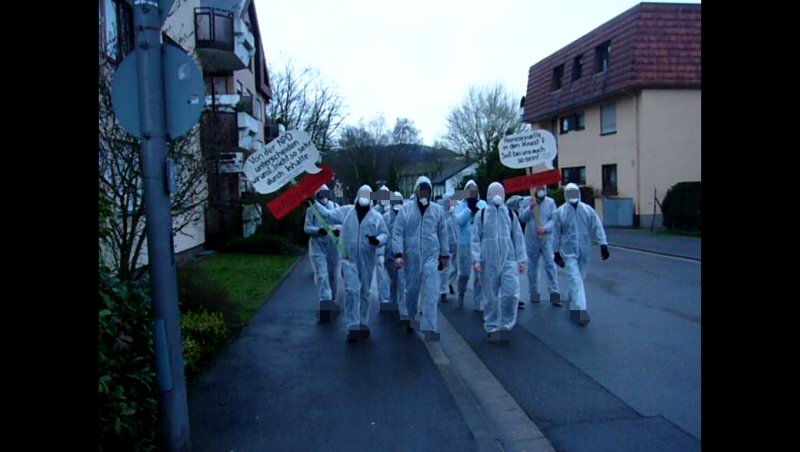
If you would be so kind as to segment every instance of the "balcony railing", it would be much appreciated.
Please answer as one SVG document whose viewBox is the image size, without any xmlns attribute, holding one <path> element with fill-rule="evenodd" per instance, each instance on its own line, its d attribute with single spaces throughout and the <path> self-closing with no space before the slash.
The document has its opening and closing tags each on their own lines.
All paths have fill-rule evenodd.
<svg viewBox="0 0 800 452">
<path fill-rule="evenodd" d="M 196 47 L 200 48 L 215 49 L 233 52 L 235 47 L 233 13 L 231 12 L 215 8 L 203 7 L 195 8 L 195 21 Z"/>
</svg>

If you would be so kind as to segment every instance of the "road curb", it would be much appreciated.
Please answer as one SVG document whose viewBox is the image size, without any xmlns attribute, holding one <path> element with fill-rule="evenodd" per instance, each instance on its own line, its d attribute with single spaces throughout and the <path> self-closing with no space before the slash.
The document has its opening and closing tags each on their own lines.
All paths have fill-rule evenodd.
<svg viewBox="0 0 800 452">
<path fill-rule="evenodd" d="M 624 245 L 614 244 L 609 242 L 609 247 L 614 247 L 629 250 L 643 252 L 658 255 L 669 257 L 677 258 L 701 262 L 701 259 L 699 258 L 682 255 L 666 253 L 660 251 L 656 251 L 649 249 L 628 246 Z"/>
<path fill-rule="evenodd" d="M 440 369 L 450 391 L 467 422 L 478 444 L 479 451 L 536 452 L 556 452 L 549 441 L 516 401 L 511 396 L 477 356 L 471 348 L 450 323 L 443 312 L 439 308 L 438 325 L 442 340 L 437 343 L 425 343 L 434 361 Z"/>
</svg>

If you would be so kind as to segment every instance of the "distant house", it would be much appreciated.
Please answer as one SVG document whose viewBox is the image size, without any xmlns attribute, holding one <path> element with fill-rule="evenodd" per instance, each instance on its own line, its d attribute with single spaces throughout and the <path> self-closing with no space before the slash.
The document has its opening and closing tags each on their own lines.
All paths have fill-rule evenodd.
<svg viewBox="0 0 800 452">
<path fill-rule="evenodd" d="M 445 194 L 452 194 L 456 189 L 460 189 L 461 179 L 467 176 L 474 174 L 479 164 L 467 162 L 461 159 L 453 159 L 442 161 L 430 161 L 408 166 L 404 168 L 399 174 L 399 189 L 405 198 L 409 198 L 413 193 L 415 183 L 420 176 L 426 176 L 431 179 L 434 200 L 438 199 Z"/>
<path fill-rule="evenodd" d="M 434 199 L 437 200 L 446 194 L 452 194 L 457 190 L 463 189 L 463 183 L 467 182 L 466 178 L 475 174 L 479 164 L 476 162 L 472 163 L 459 161 L 453 163 L 444 169 L 436 178 L 432 179 L 432 183 L 434 194 Z"/>
<path fill-rule="evenodd" d="M 570 182 L 594 187 L 598 197 L 595 207 L 607 226 L 650 225 L 654 211 L 654 192 L 662 201 L 668 188 L 681 181 L 701 181 L 701 4 L 641 3 L 532 66 L 529 71 L 527 92 L 524 101 L 523 121 L 532 124 L 533 128 L 550 130 L 556 137 L 560 152 L 555 164 L 561 169 L 563 184 Z M 656 223 L 660 225 L 660 212 L 656 209 Z"/>
</svg>

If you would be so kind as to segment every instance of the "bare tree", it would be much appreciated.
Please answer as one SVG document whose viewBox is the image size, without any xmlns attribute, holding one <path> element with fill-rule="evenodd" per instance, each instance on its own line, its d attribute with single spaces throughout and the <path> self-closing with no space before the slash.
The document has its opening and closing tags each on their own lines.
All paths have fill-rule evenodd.
<svg viewBox="0 0 800 452">
<path fill-rule="evenodd" d="M 397 118 L 391 137 L 392 144 L 405 144 L 422 145 L 423 141 L 421 137 L 421 132 L 416 127 L 413 121 L 407 118 Z"/>
<path fill-rule="evenodd" d="M 346 117 L 344 98 L 340 93 L 336 84 L 324 77 L 319 70 L 310 66 L 298 69 L 293 58 L 281 53 L 281 67 L 271 74 L 271 83 L 273 90 L 273 98 L 269 106 L 268 120 L 285 126 L 287 130 L 303 130 L 308 132 L 318 149 L 323 152 L 330 150 L 334 143 L 334 137 Z"/>
<path fill-rule="evenodd" d="M 112 202 L 114 213 L 110 237 L 106 238 L 105 254 L 110 268 L 122 279 L 136 279 L 145 269 L 136 267 L 142 254 L 145 240 L 145 224 L 142 176 L 140 156 L 140 141 L 126 132 L 119 124 L 113 111 L 111 92 L 115 65 L 101 52 L 99 65 L 99 179 L 101 188 Z M 174 164 L 175 185 L 171 195 L 171 208 L 173 219 L 173 235 L 180 234 L 190 236 L 186 228 L 202 220 L 204 213 L 203 208 L 207 198 L 206 172 L 207 164 L 200 154 L 199 137 L 199 126 L 195 126 L 188 134 L 169 143 L 169 156 Z"/>
<path fill-rule="evenodd" d="M 447 117 L 447 130 L 446 140 L 449 147 L 455 151 L 463 154 L 468 158 L 476 158 L 484 164 L 491 152 L 496 149 L 496 143 L 504 136 L 521 130 L 521 122 L 518 110 L 518 96 L 511 94 L 507 88 L 499 82 L 490 85 L 476 86 L 470 86 L 466 94 L 459 105 L 452 107 Z"/>
</svg>

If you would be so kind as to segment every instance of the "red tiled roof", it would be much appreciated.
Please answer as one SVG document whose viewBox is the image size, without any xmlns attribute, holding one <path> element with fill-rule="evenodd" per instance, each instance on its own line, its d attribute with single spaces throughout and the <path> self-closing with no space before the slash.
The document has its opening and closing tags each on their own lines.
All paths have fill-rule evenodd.
<svg viewBox="0 0 800 452">
<path fill-rule="evenodd" d="M 652 88 L 701 88 L 701 4 L 689 4 L 641 3 L 618 16 L 531 67 L 529 73 L 524 118 L 525 122 L 536 122 L 555 116 L 560 112 L 615 95 L 624 90 Z M 609 40 L 611 47 L 608 72 L 595 74 L 595 48 Z M 565 66 L 561 90 L 552 91 L 553 70 L 561 64 Z M 571 81 L 574 58 L 582 54 L 582 75 L 579 80 Z"/>
</svg>

